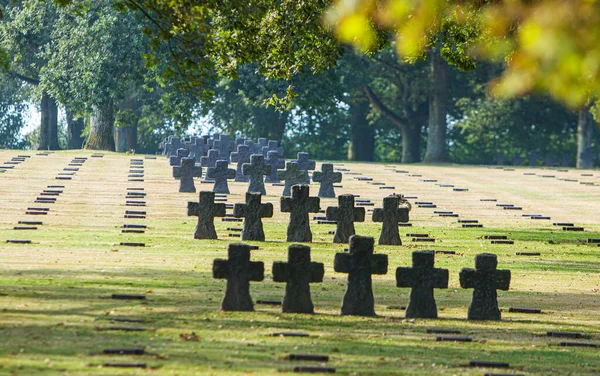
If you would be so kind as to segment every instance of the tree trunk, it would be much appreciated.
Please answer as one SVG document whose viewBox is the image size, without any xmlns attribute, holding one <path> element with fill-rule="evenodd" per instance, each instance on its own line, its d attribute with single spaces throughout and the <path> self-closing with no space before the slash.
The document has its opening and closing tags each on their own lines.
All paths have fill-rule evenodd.
<svg viewBox="0 0 600 376">
<path fill-rule="evenodd" d="M 594 125 L 594 121 L 592 115 L 589 111 L 589 107 L 586 107 L 579 111 L 577 139 L 577 157 L 576 168 L 581 169 L 588 169 L 593 168 L 593 158 L 584 158 L 584 154 L 590 153 L 592 146 L 592 138 Z"/>
<path fill-rule="evenodd" d="M 446 106 L 448 91 L 447 86 L 448 66 L 447 62 L 441 57 L 438 50 L 431 50 L 430 56 L 431 60 L 430 85 L 429 112 L 429 117 L 427 147 L 424 162 L 433 163 L 448 161 L 448 152 L 446 140 L 446 134 L 447 126 L 446 117 L 447 113 Z"/>
<path fill-rule="evenodd" d="M 348 150 L 348 159 L 355 161 L 374 161 L 374 154 L 375 132 L 372 126 L 368 123 L 367 116 L 369 112 L 369 102 L 365 100 L 359 100 L 353 103 L 350 103 L 350 120 L 351 124 L 350 139 Z"/>
<path fill-rule="evenodd" d="M 136 151 L 137 147 L 137 124 L 134 125 L 121 127 L 115 127 L 114 130 L 115 147 L 117 152 L 126 152 L 132 150 Z"/>
<path fill-rule="evenodd" d="M 69 149 L 79 149 L 83 148 L 83 141 L 82 133 L 84 129 L 84 123 L 83 118 L 80 117 L 76 118 L 73 112 L 66 110 L 67 122 L 67 134 L 68 140 L 67 144 Z"/>
<path fill-rule="evenodd" d="M 412 124 L 411 125 L 407 125 L 401 130 L 402 138 L 402 163 L 414 163 L 419 162 L 421 157 L 420 153 L 421 131 L 421 126 Z"/>
<path fill-rule="evenodd" d="M 115 151 L 115 145 L 113 132 L 115 117 L 115 109 L 114 104 L 111 100 L 109 102 L 94 108 L 94 113 L 90 119 L 90 132 L 85 149 Z"/>
<path fill-rule="evenodd" d="M 41 102 L 41 113 L 40 136 L 40 141 L 39 150 L 59 150 L 58 135 L 58 108 L 55 100 L 46 94 L 43 94 Z"/>
</svg>

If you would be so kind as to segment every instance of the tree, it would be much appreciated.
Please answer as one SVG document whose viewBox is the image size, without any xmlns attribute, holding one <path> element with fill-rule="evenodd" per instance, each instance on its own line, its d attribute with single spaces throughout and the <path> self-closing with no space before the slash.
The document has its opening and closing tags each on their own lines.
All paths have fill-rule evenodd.
<svg viewBox="0 0 600 376">
<path fill-rule="evenodd" d="M 21 147 L 21 143 L 19 137 L 21 131 L 25 125 L 22 113 L 26 110 L 25 99 L 25 94 L 20 81 L 11 79 L 7 77 L 0 76 L 0 149 Z"/>
</svg>

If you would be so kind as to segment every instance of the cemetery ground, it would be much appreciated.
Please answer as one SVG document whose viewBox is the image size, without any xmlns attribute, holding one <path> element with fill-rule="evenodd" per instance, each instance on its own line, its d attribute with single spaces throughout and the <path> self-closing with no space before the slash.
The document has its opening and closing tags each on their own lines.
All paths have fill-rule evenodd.
<svg viewBox="0 0 600 376">
<path fill-rule="evenodd" d="M 0 375 L 103 375 L 284 374 L 299 365 L 333 367 L 341 374 L 358 375 L 407 374 L 480 375 L 486 373 L 539 375 L 600 374 L 600 348 L 560 346 L 560 342 L 571 341 L 600 345 L 600 247 L 586 242 L 590 238 L 600 238 L 600 172 L 519 167 L 503 169 L 461 166 L 398 165 L 347 163 L 335 166 L 363 175 L 345 175 L 337 194 L 352 193 L 375 204 L 365 209 L 381 207 L 382 198 L 394 192 L 412 196 L 411 227 L 400 227 L 403 246 L 375 246 L 375 252 L 389 255 L 388 274 L 372 276 L 377 317 L 339 316 L 347 275 L 333 272 L 333 258 L 349 245 L 332 243 L 334 225 L 318 224 L 311 214 L 312 261 L 325 263 L 324 282 L 310 284 L 316 314 L 282 314 L 280 306 L 255 304 L 255 312 L 220 312 L 226 281 L 211 278 L 214 258 L 227 258 L 227 244 L 240 241 L 226 229 L 243 225 L 214 219 L 219 240 L 193 240 L 196 217 L 187 217 L 187 201 L 198 201 L 198 193 L 177 193 L 179 183 L 173 179 L 167 159 L 109 153 L 94 159 L 88 151 L 58 152 L 45 156 L 23 151 L 0 151 L 2 161 L 23 154 L 32 156 L 0 176 Z M 455 254 L 436 253 L 435 267 L 449 269 L 449 288 L 435 290 L 439 319 L 406 319 L 402 307 L 408 303 L 410 288 L 396 288 L 395 268 L 411 265 L 411 252 L 424 249 L 455 251 Z M 458 274 L 461 268 L 474 268 L 474 255 L 485 252 L 498 255 L 498 269 L 511 269 L 510 290 L 497 292 L 503 321 L 467 321 L 467 311 L 473 290 L 460 288 Z M 282 187 L 266 184 L 267 194 L 262 201 L 274 203 L 274 217 L 263 219 L 267 242 L 248 242 L 260 248 L 251 252 L 251 260 L 265 262 L 265 281 L 249 283 L 252 300 L 282 300 L 286 284 L 272 282 L 272 262 L 287 260 L 288 243 L 284 242 L 289 214 L 279 212 Z M 437 341 L 438 334 L 427 333 L 428 327 L 458 330 L 472 342 Z M 125 207 L 127 188 L 144 188 L 146 207 Z M 365 222 L 356 224 L 357 234 L 378 238 L 382 223 L 372 223 L 370 211 Z M 56 180 L 58 174 L 76 157 L 88 157 L 71 180 Z M 65 185 L 55 203 L 33 203 L 49 185 Z M 243 202 L 247 183 L 229 182 L 228 204 Z M 128 181 L 131 159 L 143 159 L 144 182 Z M 328 363 L 287 360 L 289 354 L 329 355 Z M 472 360 L 510 363 L 508 369 L 468 367 Z M 103 354 L 104 348 L 143 348 L 144 355 Z M 146 224 L 145 233 L 121 233 L 124 224 Z M 145 362 L 146 368 L 107 367 L 109 362 Z M 582 232 L 564 231 L 553 222 L 571 222 L 586 229 Z M 548 331 L 582 333 L 579 339 L 547 337 Z M 19 221 L 41 221 L 36 230 L 14 230 Z M 492 244 L 484 235 L 506 235 L 514 244 Z M 111 300 L 111 294 L 143 294 L 144 300 Z M 413 242 L 407 233 L 425 233 L 436 242 Z M 123 218 L 126 210 L 146 210 L 146 219 Z M 50 208 L 46 215 L 25 215 L 28 206 Z M 483 228 L 463 228 L 458 220 L 476 219 Z M 511 307 L 542 309 L 540 314 L 508 312 Z M 272 336 L 281 332 L 308 333 L 308 337 Z M 337 199 L 321 199 L 321 209 L 337 205 Z M 523 210 L 506 210 L 495 205 L 505 203 L 521 206 Z M 550 220 L 536 220 L 521 215 L 531 213 L 549 216 Z M 438 208 L 419 208 L 415 201 L 433 202 Z M 460 217 L 442 217 L 433 211 L 451 211 Z M 212 189 L 212 185 L 195 181 L 198 191 Z M 5 243 L 8 239 L 31 240 L 31 244 Z M 122 246 L 121 242 L 145 243 L 145 247 Z M 382 182 L 396 189 L 381 189 L 372 182 Z M 516 252 L 539 252 L 540 256 L 520 256 Z M 311 195 L 315 196 L 319 185 L 311 183 Z M 374 178 L 371 182 L 353 179 L 360 176 Z M 479 200 L 494 197 L 497 202 Z"/>
</svg>

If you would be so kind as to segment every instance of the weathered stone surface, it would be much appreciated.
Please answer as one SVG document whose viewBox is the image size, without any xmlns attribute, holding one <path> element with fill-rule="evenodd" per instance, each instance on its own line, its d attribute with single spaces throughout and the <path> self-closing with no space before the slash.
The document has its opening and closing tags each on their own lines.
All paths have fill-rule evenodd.
<svg viewBox="0 0 600 376">
<path fill-rule="evenodd" d="M 285 183 L 284 188 L 282 195 L 285 196 L 290 196 L 291 188 L 293 185 L 304 184 L 306 183 L 302 183 L 308 179 L 308 175 L 307 171 L 303 171 L 299 170 L 297 162 L 286 162 L 286 170 L 278 170 L 278 175 L 280 179 L 284 180 Z"/>
<path fill-rule="evenodd" d="M 209 150 L 207 155 L 200 158 L 200 163 L 202 167 L 215 167 L 216 165 L 217 160 L 223 159 L 220 156 L 220 151 L 215 149 L 210 149 L 212 150 Z"/>
<path fill-rule="evenodd" d="M 237 151 L 230 154 L 230 159 L 232 163 L 237 163 L 236 169 L 236 173 L 235 182 L 245 182 L 249 181 L 249 176 L 244 176 L 242 172 L 242 167 L 244 163 L 250 163 L 250 155 L 249 146 L 245 145 L 237 145 Z"/>
<path fill-rule="evenodd" d="M 285 168 L 285 160 L 280 158 L 280 154 L 276 151 L 268 151 L 266 156 L 266 160 L 267 164 L 271 166 L 271 170 L 270 175 L 265 177 L 265 182 L 272 183 L 278 183 L 279 181 L 278 169 Z"/>
<path fill-rule="evenodd" d="M 282 147 L 278 146 L 278 141 L 274 140 L 269 140 L 266 147 L 263 147 L 262 150 L 263 155 L 267 158 L 268 156 L 268 152 L 271 151 L 277 151 L 279 156 L 283 156 L 284 152 L 284 150 Z M 284 166 L 279 167 L 283 169 Z"/>
<path fill-rule="evenodd" d="M 217 193 L 221 193 L 230 194 L 227 179 L 234 179 L 236 175 L 236 170 L 228 168 L 228 160 L 217 160 L 215 167 L 210 167 L 207 169 L 206 178 L 209 179 L 214 180 L 213 192 Z"/>
<path fill-rule="evenodd" d="M 273 262 L 273 280 L 276 282 L 286 282 L 286 290 L 283 302 L 282 311 L 286 313 L 314 313 L 314 307 L 311 298 L 310 288 L 309 283 L 322 282 L 324 274 L 324 264 L 311 261 L 310 252 L 310 247 L 297 244 L 291 244 L 288 249 L 288 262 Z"/>
<path fill-rule="evenodd" d="M 331 198 L 336 197 L 333 184 L 342 182 L 342 172 L 333 172 L 333 164 L 329 163 L 323 163 L 321 166 L 321 171 L 315 171 L 313 174 L 313 181 L 321 183 L 319 188 L 318 197 Z"/>
<path fill-rule="evenodd" d="M 271 174 L 271 166 L 266 164 L 265 165 L 263 154 L 253 154 L 250 159 L 250 163 L 244 163 L 242 166 L 242 172 L 244 176 L 249 176 L 249 183 L 247 192 L 257 192 L 266 196 L 266 192 L 264 184 L 264 176 Z"/>
<path fill-rule="evenodd" d="M 201 191 L 199 194 L 199 202 L 188 202 L 188 216 L 197 216 L 198 220 L 194 234 L 194 239 L 218 239 L 214 225 L 214 217 L 224 217 L 226 213 L 226 205 L 221 203 L 214 203 L 214 199 L 215 195 L 214 192 L 206 191 Z"/>
<path fill-rule="evenodd" d="M 374 239 L 371 237 L 366 237 L 354 235 L 350 237 L 349 253 L 336 253 L 334 261 L 334 271 L 341 273 L 348 273 L 348 280 L 347 289 L 343 299 L 343 303 L 341 311 L 341 315 L 375 316 L 371 274 L 387 274 L 388 260 L 387 255 L 383 254 L 373 255 Z"/>
<path fill-rule="evenodd" d="M 169 159 L 171 167 L 172 166 L 180 166 L 181 164 L 181 159 L 189 156 L 189 150 L 183 148 L 179 148 L 176 152 L 176 155 L 172 156 Z"/>
<path fill-rule="evenodd" d="M 396 268 L 396 275 L 397 287 L 411 287 L 410 300 L 406 313 L 406 318 L 436 318 L 438 317 L 433 288 L 447 288 L 449 275 L 448 270 L 444 269 L 434 268 L 435 251 L 414 251 L 412 254 L 412 268 L 400 267 Z"/>
<path fill-rule="evenodd" d="M 338 196 L 338 207 L 328 207 L 326 210 L 326 216 L 327 220 L 337 222 L 337 225 L 333 241 L 335 243 L 347 243 L 351 236 L 355 234 L 354 222 L 363 222 L 365 219 L 365 209 L 361 207 L 357 209 L 354 205 L 355 201 L 354 195 L 349 194 Z"/>
<path fill-rule="evenodd" d="M 206 140 L 200 137 L 192 137 L 189 142 L 185 144 L 190 153 L 189 157 L 194 158 L 197 163 L 201 163 L 200 159 L 208 152 L 209 148 L 208 143 L 207 145 Z"/>
<path fill-rule="evenodd" d="M 246 192 L 246 204 L 235 203 L 234 208 L 234 217 L 244 217 L 244 228 L 241 236 L 242 240 L 247 240 L 264 241 L 265 239 L 262 222 L 262 217 L 273 217 L 273 205 L 270 203 L 261 204 L 261 194 L 254 192 Z"/>
<path fill-rule="evenodd" d="M 176 155 L 178 149 L 183 148 L 184 144 L 180 139 L 176 137 L 170 136 L 167 140 L 164 145 L 164 154 L 169 157 Z"/>
<path fill-rule="evenodd" d="M 234 146 L 234 142 L 231 140 L 229 135 L 221 134 L 218 139 L 214 140 L 212 148 L 218 150 L 219 150 L 220 159 L 229 160 L 230 153 Z"/>
<path fill-rule="evenodd" d="M 250 155 L 255 154 L 259 154 L 262 152 L 262 148 L 260 145 L 256 144 L 251 140 L 245 140 L 244 144 L 248 146 L 249 148 Z"/>
<path fill-rule="evenodd" d="M 316 213 L 320 211 L 320 199 L 317 197 L 309 197 L 309 185 L 296 185 L 292 187 L 292 197 L 281 197 L 281 212 L 290 212 L 290 221 L 287 230 L 287 242 L 312 242 L 312 234 L 310 228 L 309 217 L 308 212 Z"/>
<path fill-rule="evenodd" d="M 377 208 L 373 210 L 372 218 L 373 222 L 383 222 L 382 231 L 377 244 L 384 245 L 402 245 L 398 230 L 398 223 L 402 222 L 403 223 L 409 222 L 409 207 L 407 203 L 400 207 L 400 203 L 402 198 L 400 195 L 391 195 L 383 199 L 383 208 Z"/>
<path fill-rule="evenodd" d="M 483 253 L 475 256 L 475 269 L 465 268 L 461 270 L 459 275 L 461 288 L 474 288 L 471 304 L 468 311 L 468 320 L 501 320 L 501 314 L 498 307 L 497 294 L 496 290 L 509 290 L 511 275 L 510 270 L 497 270 L 497 257 L 495 254 Z"/>
<path fill-rule="evenodd" d="M 180 180 L 179 192 L 196 192 L 193 177 L 202 177 L 202 167 L 196 166 L 194 158 L 182 158 L 181 162 L 181 166 L 173 166 L 173 177 Z"/>
<path fill-rule="evenodd" d="M 297 159 L 293 161 L 298 164 L 298 169 L 301 171 L 305 171 L 307 172 L 306 177 L 303 181 L 300 182 L 300 184 L 309 184 L 310 182 L 308 175 L 308 171 L 310 170 L 314 170 L 316 167 L 316 163 L 314 160 L 310 160 L 309 157 L 309 153 L 303 152 L 299 152 L 297 155 Z"/>
<path fill-rule="evenodd" d="M 228 248 L 228 259 L 215 259 L 213 263 L 213 278 L 223 279 L 227 279 L 227 283 L 225 295 L 221 305 L 221 311 L 254 311 L 253 303 L 249 291 L 249 281 L 262 281 L 264 278 L 264 266 L 263 262 L 250 262 L 250 246 L 245 244 L 230 244 Z"/>
</svg>

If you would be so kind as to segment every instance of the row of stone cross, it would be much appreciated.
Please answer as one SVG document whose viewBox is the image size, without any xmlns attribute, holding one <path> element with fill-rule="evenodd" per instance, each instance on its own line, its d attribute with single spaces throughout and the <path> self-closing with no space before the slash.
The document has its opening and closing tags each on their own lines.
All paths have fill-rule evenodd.
<svg viewBox="0 0 600 376">
<path fill-rule="evenodd" d="M 287 229 L 287 242 L 312 242 L 312 235 L 308 214 L 320 212 L 320 197 L 309 197 L 309 185 L 293 185 L 291 197 L 281 197 L 280 202 L 281 212 L 290 212 L 290 219 Z M 254 192 L 247 192 L 245 203 L 235 203 L 232 216 L 245 219 L 240 239 L 248 241 L 265 241 L 262 218 L 273 216 L 273 203 L 261 203 L 262 194 Z M 401 245 L 398 224 L 408 222 L 410 206 L 405 204 L 402 195 L 393 194 L 383 199 L 383 207 L 374 209 L 371 220 L 383 223 L 379 244 L 392 245 Z M 338 196 L 338 207 L 327 207 L 325 219 L 336 224 L 333 243 L 348 243 L 350 236 L 355 234 L 354 222 L 363 222 L 365 218 L 365 209 L 361 207 L 355 207 L 355 196 L 348 194 Z M 217 239 L 214 223 L 214 217 L 226 217 L 226 204 L 214 202 L 215 193 L 210 191 L 200 191 L 199 196 L 199 202 L 188 202 L 188 215 L 199 217 L 195 230 L 194 239 Z"/>
<path fill-rule="evenodd" d="M 349 240 L 349 252 L 335 254 L 334 271 L 348 274 L 348 282 L 341 310 L 341 315 L 375 316 L 371 274 L 387 274 L 388 266 L 388 259 L 386 254 L 374 254 L 374 238 L 354 235 Z M 282 307 L 284 313 L 314 313 L 314 308 L 311 298 L 310 283 L 323 281 L 324 267 L 322 263 L 312 262 L 308 246 L 293 244 L 288 247 L 288 262 L 274 262 L 272 267 L 273 281 L 278 282 L 286 282 L 286 287 Z M 449 273 L 447 269 L 434 268 L 434 251 L 414 251 L 412 255 L 412 267 L 397 267 L 396 272 L 397 287 L 411 288 L 409 304 L 406 310 L 406 318 L 438 318 L 433 288 L 448 288 Z M 501 315 L 497 300 L 497 290 L 509 290 L 511 275 L 510 270 L 497 270 L 497 255 L 485 253 L 475 256 L 475 269 L 463 268 L 459 274 L 461 288 L 473 288 L 474 290 L 468 313 L 468 320 L 501 320 Z M 249 261 L 251 246 L 244 244 L 230 244 L 228 248 L 228 259 L 215 259 L 213 263 L 213 278 L 227 279 L 226 292 L 220 308 L 224 311 L 254 311 L 253 304 L 249 291 L 249 281 L 260 281 L 264 279 L 264 262 Z"/>
</svg>

